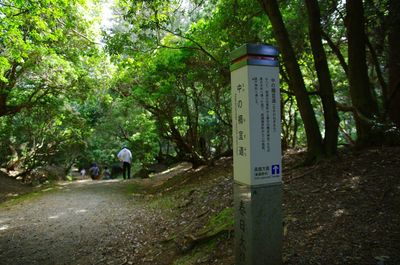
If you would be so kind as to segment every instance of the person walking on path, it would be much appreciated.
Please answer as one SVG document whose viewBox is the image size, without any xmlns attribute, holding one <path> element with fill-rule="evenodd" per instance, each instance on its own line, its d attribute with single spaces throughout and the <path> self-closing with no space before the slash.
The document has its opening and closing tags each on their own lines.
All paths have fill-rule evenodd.
<svg viewBox="0 0 400 265">
<path fill-rule="evenodd" d="M 92 163 L 90 170 L 89 168 L 90 175 L 93 181 L 94 180 L 99 180 L 100 176 L 100 170 L 96 163 Z"/>
<path fill-rule="evenodd" d="M 126 179 L 126 175 L 128 179 L 130 179 L 130 175 L 132 158 L 132 154 L 130 150 L 124 146 L 123 146 L 122 150 L 119 152 L 117 156 L 120 161 L 123 162 L 123 178 Z"/>
<path fill-rule="evenodd" d="M 111 173 L 107 166 L 104 168 L 104 171 L 103 176 L 104 176 L 103 178 L 107 180 L 111 179 Z"/>
<path fill-rule="evenodd" d="M 80 172 L 82 180 L 84 178 L 86 174 L 86 171 L 83 167 Z"/>
</svg>

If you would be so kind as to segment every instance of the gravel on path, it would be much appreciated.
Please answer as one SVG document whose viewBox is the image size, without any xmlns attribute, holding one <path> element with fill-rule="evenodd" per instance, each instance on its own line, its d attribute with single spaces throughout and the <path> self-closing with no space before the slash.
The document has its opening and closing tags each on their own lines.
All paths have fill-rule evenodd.
<svg viewBox="0 0 400 265">
<path fill-rule="evenodd" d="M 71 183 L 64 183 L 56 187 L 57 191 L 50 191 L 41 196 L 24 201 L 17 204 L 11 204 L 0 207 L 0 264 L 9 265 L 18 264 L 38 264 L 43 265 L 50 264 L 54 265 L 63 264 L 151 264 L 146 261 L 146 254 L 142 250 L 148 248 L 148 244 L 155 244 L 158 240 L 154 229 L 157 225 L 157 213 L 150 211 L 139 199 L 129 195 L 126 190 L 127 181 L 113 181 L 83 181 Z"/>
</svg>

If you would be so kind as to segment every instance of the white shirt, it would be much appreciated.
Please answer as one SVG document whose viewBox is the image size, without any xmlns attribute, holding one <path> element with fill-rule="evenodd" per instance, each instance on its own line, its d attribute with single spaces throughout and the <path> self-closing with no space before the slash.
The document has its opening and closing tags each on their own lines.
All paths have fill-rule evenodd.
<svg viewBox="0 0 400 265">
<path fill-rule="evenodd" d="M 126 148 L 123 148 L 118 154 L 117 156 L 120 161 L 125 162 L 131 163 L 132 158 L 132 154 L 130 150 Z"/>
</svg>

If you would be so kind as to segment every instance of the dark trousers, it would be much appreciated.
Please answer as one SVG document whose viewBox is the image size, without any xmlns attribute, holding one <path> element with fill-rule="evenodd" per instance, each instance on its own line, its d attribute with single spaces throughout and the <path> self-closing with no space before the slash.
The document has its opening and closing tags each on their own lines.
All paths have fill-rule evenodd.
<svg viewBox="0 0 400 265">
<path fill-rule="evenodd" d="M 127 178 L 130 179 L 131 164 L 127 162 L 123 162 L 123 179 L 126 179 L 126 172 L 127 174 Z"/>
</svg>

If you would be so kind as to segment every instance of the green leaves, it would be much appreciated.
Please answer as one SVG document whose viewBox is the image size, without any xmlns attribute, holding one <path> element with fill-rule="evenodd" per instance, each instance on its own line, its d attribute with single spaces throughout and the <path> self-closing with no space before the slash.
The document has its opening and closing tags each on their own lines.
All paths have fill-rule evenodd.
<svg viewBox="0 0 400 265">
<path fill-rule="evenodd" d="M 4 75 L 7 69 L 8 70 L 11 66 L 7 58 L 0 56 L 0 81 L 7 83 L 8 81 L 6 77 Z"/>
<path fill-rule="evenodd" d="M 112 98 L 106 93 L 113 70 L 106 58 L 88 36 L 93 37 L 90 18 L 84 14 L 85 1 L 50 0 L 38 1 L 29 1 L 10 0 L 1 2 L 0 9 L 0 118 L 1 143 L 10 143 L 1 148 L 0 164 L 4 164 L 13 148 L 18 154 L 21 168 L 30 168 L 51 162 L 67 165 L 83 153 L 87 146 L 86 139 L 91 135 L 90 118 L 79 112 L 80 106 L 89 96 L 96 97 L 97 102 L 102 102 L 101 108 L 111 104 Z M 96 110 L 97 115 L 101 116 L 102 110 Z"/>
</svg>

